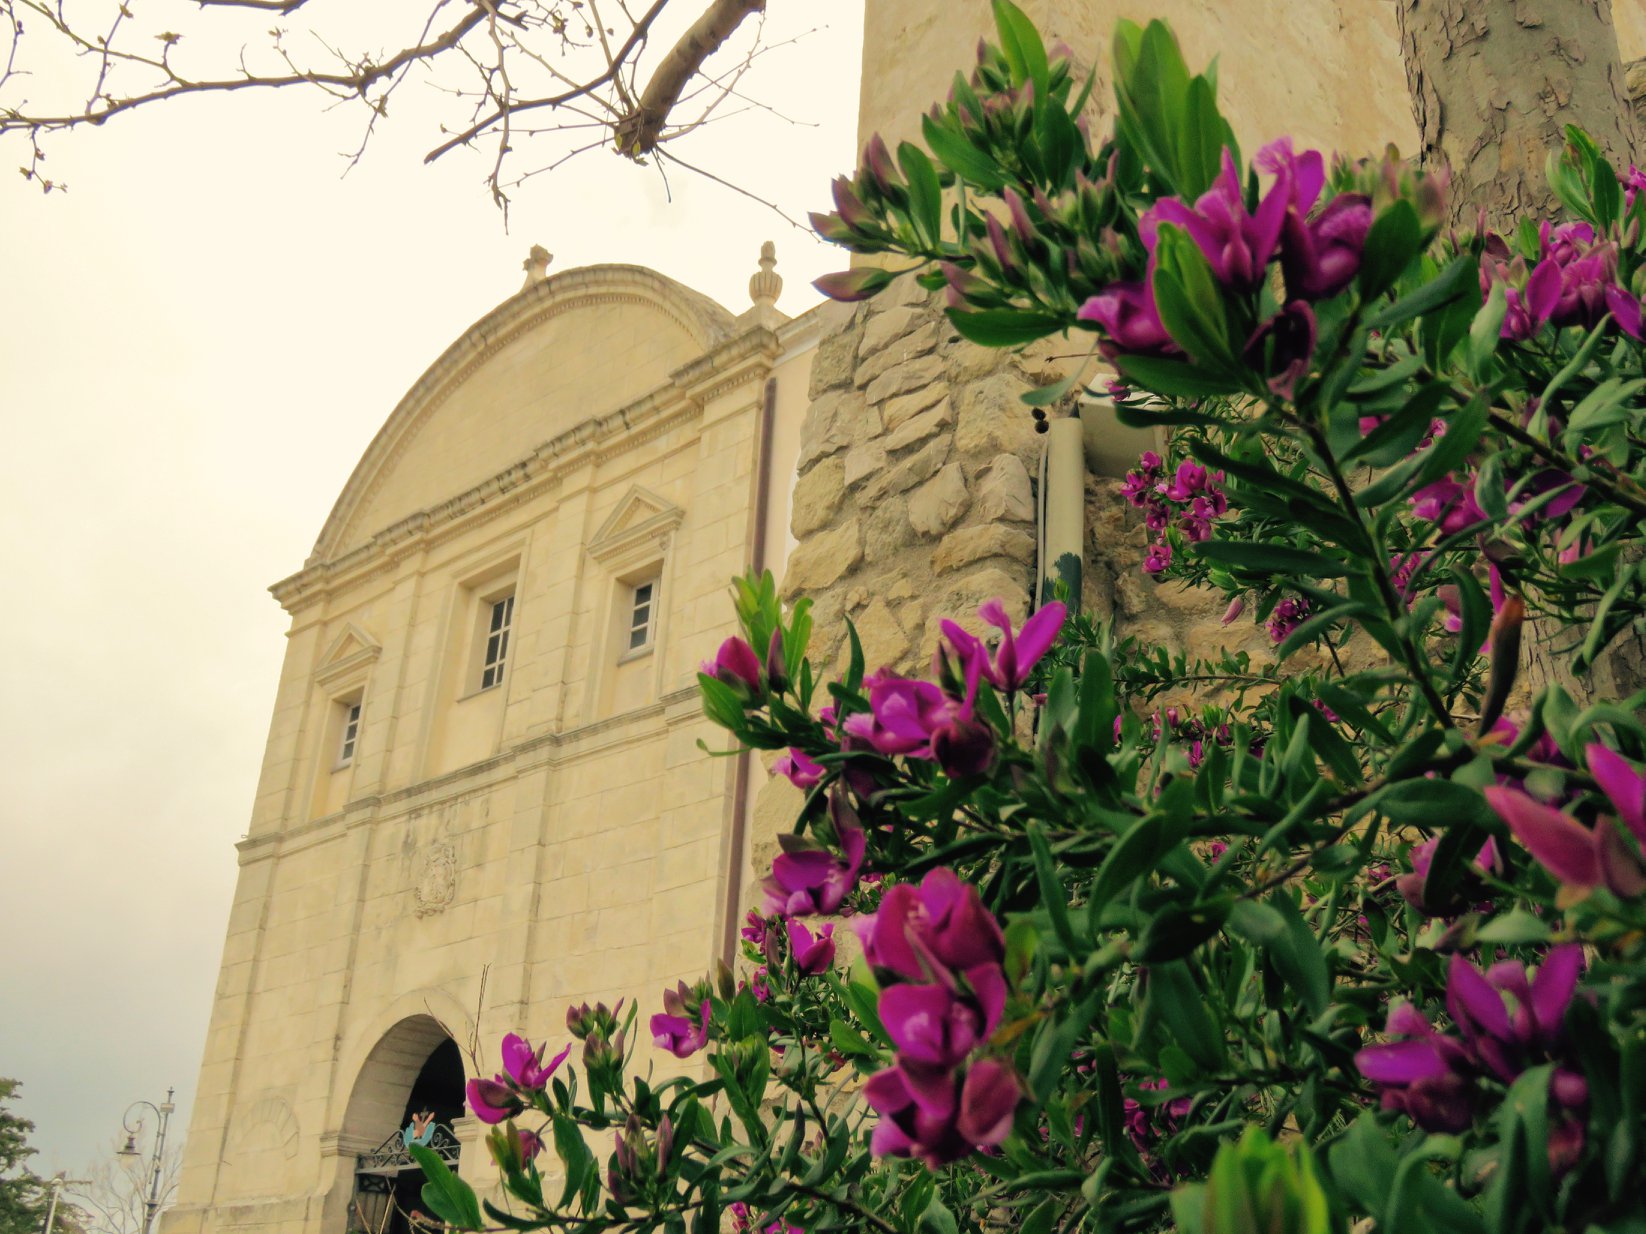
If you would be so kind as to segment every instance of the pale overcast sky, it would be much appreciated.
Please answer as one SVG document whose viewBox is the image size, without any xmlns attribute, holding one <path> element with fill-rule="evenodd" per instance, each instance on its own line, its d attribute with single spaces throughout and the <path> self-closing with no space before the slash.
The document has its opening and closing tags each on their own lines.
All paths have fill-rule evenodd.
<svg viewBox="0 0 1646 1234">
<path fill-rule="evenodd" d="M 300 568 L 334 499 L 369 440 L 408 386 L 467 326 L 517 289 L 531 243 L 554 251 L 554 270 L 607 261 L 648 264 L 741 312 L 762 239 L 776 240 L 787 312 L 816 303 L 809 279 L 845 264 L 844 256 L 721 186 L 674 171 L 670 203 L 656 174 L 595 150 L 518 191 L 508 234 L 482 187 L 485 159 L 461 156 L 424 168 L 433 125 L 406 96 L 360 167 L 340 179 L 341 157 L 360 137 L 356 116 L 290 92 L 170 104 L 51 142 L 47 167 L 70 191 L 46 197 L 11 171 L 24 151 L 0 146 L 0 465 L 5 524 L 0 561 L 10 601 L 0 608 L 0 861 L 6 942 L 0 948 L 0 1074 L 24 1081 L 21 1111 L 36 1122 L 37 1170 L 80 1169 L 106 1148 L 128 1103 L 178 1089 L 180 1119 L 192 1098 L 236 868 L 234 842 L 246 829 L 288 624 L 266 586 Z M 802 217 L 827 203 L 829 178 L 852 165 L 863 6 L 861 2 L 773 3 L 767 41 L 815 32 L 760 59 L 742 89 L 802 124 L 757 111 L 704 129 L 680 153 Z"/>
</svg>

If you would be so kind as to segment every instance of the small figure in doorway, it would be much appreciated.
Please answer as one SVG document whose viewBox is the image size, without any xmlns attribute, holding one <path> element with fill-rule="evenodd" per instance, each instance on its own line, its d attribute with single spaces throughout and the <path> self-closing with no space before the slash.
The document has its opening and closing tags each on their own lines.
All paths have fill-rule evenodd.
<svg viewBox="0 0 1646 1234">
<path fill-rule="evenodd" d="M 403 1143 L 408 1147 L 413 1145 L 426 1146 L 431 1139 L 435 1128 L 433 1111 L 426 1110 L 412 1115 L 411 1122 L 402 1132 Z"/>
</svg>

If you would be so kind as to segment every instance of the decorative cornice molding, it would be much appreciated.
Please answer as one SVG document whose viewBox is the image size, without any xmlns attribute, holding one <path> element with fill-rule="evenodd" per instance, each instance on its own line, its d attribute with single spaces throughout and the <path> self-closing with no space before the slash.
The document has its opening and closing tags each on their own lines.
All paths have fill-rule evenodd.
<svg viewBox="0 0 1646 1234">
<path fill-rule="evenodd" d="M 674 371 L 668 384 L 619 409 L 575 425 L 536 447 L 531 454 L 492 477 L 436 505 L 418 511 L 377 532 L 366 542 L 330 561 L 314 561 L 269 589 L 289 613 L 376 572 L 390 569 L 404 557 L 501 515 L 515 504 L 538 496 L 545 487 L 582 465 L 600 463 L 650 441 L 701 412 L 706 404 L 740 386 L 765 379 L 782 353 L 778 335 L 764 327 L 756 327 L 725 342 L 710 353 Z"/>
<path fill-rule="evenodd" d="M 713 350 L 736 332 L 735 317 L 713 301 L 655 271 L 639 266 L 610 264 L 573 269 L 527 286 L 469 327 L 407 391 L 368 446 L 329 515 L 306 564 L 316 564 L 337 548 L 351 516 L 366 504 L 432 412 L 482 364 L 502 348 L 555 316 L 593 305 L 619 303 L 643 305 L 661 313 L 676 324 L 704 350 Z"/>
</svg>

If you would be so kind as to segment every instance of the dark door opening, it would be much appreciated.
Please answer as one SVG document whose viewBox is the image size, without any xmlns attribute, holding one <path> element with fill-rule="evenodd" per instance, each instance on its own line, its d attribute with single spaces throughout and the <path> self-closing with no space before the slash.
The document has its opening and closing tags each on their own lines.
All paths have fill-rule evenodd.
<svg viewBox="0 0 1646 1234">
<path fill-rule="evenodd" d="M 355 1198 L 348 1227 L 359 1234 L 428 1234 L 440 1225 L 422 1202 L 423 1172 L 411 1159 L 404 1133 L 414 1128 L 414 1115 L 432 1115 L 423 1144 L 440 1155 L 454 1171 L 458 1169 L 458 1146 L 451 1125 L 465 1113 L 465 1081 L 461 1054 L 455 1042 L 445 1038 L 432 1050 L 412 1084 L 399 1123 L 373 1152 L 361 1155 L 356 1177 Z"/>
</svg>

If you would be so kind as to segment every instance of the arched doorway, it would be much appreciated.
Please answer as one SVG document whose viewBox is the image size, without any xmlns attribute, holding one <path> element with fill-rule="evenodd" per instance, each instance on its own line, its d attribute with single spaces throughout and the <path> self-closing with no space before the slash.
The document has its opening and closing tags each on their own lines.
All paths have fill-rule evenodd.
<svg viewBox="0 0 1646 1234">
<path fill-rule="evenodd" d="M 427 1212 L 420 1196 L 425 1177 L 407 1150 L 403 1134 L 417 1115 L 432 1115 L 424 1143 L 455 1170 L 459 1169 L 459 1148 L 452 1124 L 464 1115 L 464 1071 L 459 1047 L 431 1016 L 411 1016 L 395 1025 L 372 1050 L 358 1075 L 345 1118 L 345 1126 L 357 1141 L 376 1145 L 358 1157 L 346 1229 L 352 1234 L 420 1234 L 414 1216 Z"/>
</svg>

